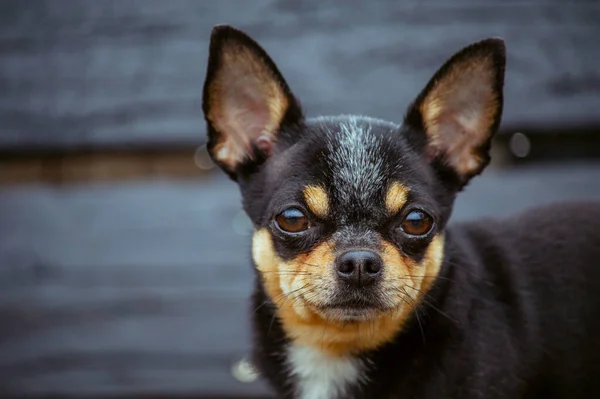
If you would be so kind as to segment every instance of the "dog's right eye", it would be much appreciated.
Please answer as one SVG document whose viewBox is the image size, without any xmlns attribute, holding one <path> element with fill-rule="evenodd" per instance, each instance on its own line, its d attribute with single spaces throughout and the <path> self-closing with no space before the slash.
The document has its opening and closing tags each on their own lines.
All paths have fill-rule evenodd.
<svg viewBox="0 0 600 399">
<path fill-rule="evenodd" d="M 310 226 L 308 219 L 304 214 L 304 213 L 296 208 L 288 208 L 276 216 L 275 221 L 278 228 L 283 231 L 289 233 L 299 233 L 307 230 Z"/>
</svg>

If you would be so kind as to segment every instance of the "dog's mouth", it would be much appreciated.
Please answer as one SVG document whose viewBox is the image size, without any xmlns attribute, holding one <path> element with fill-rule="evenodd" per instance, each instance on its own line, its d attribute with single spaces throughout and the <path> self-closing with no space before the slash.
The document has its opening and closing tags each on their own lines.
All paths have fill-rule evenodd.
<svg viewBox="0 0 600 399">
<path fill-rule="evenodd" d="M 319 306 L 318 308 L 319 312 L 328 319 L 348 322 L 357 321 L 364 321 L 374 319 L 383 312 L 390 309 L 376 297 L 369 297 L 361 295 L 350 299 L 333 300 Z"/>
</svg>

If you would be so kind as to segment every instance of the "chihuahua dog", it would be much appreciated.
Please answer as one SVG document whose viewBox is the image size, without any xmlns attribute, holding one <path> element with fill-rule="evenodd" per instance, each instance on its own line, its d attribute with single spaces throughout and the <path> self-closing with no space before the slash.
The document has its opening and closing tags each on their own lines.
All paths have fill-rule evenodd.
<svg viewBox="0 0 600 399">
<path fill-rule="evenodd" d="M 600 398 L 600 204 L 580 203 L 540 206 L 502 220 L 490 219 L 447 227 L 456 194 L 490 162 L 490 142 L 499 125 L 503 106 L 505 47 L 502 39 L 492 38 L 474 43 L 455 54 L 438 70 L 406 112 L 401 124 L 360 116 L 307 118 L 272 59 L 252 38 L 230 26 L 217 26 L 213 29 L 202 106 L 208 126 L 208 150 L 214 161 L 240 186 L 245 211 L 253 223 L 252 256 L 256 277 L 252 308 L 254 339 L 253 362 L 281 398 L 314 399 L 363 398 Z"/>
</svg>

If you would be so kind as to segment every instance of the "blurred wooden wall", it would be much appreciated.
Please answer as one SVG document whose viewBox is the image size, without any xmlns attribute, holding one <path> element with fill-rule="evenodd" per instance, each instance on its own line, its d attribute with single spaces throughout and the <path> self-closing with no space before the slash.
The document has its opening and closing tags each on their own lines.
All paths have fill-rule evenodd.
<svg viewBox="0 0 600 399">
<path fill-rule="evenodd" d="M 477 179 L 456 203 L 454 220 L 507 213 L 533 204 L 575 198 L 600 198 L 599 128 L 600 124 L 600 59 L 598 52 L 600 9 L 598 2 L 518 1 L 481 2 L 453 0 L 435 2 L 279 0 L 234 1 L 158 0 L 5 0 L 0 3 L 0 397 L 178 397 L 229 398 L 268 397 L 264 381 L 242 382 L 231 369 L 249 351 L 248 304 L 252 276 L 248 253 L 251 225 L 241 210 L 238 188 L 213 168 L 207 157 L 200 99 L 211 27 L 228 22 L 248 32 L 266 47 L 310 115 L 356 113 L 400 121 L 407 105 L 439 66 L 456 50 L 483 37 L 503 36 L 508 44 L 504 121 L 493 158 L 507 164 L 519 159 L 544 161 L 518 169 L 505 168 Z M 515 143 L 527 149 L 524 159 L 514 153 Z"/>
</svg>

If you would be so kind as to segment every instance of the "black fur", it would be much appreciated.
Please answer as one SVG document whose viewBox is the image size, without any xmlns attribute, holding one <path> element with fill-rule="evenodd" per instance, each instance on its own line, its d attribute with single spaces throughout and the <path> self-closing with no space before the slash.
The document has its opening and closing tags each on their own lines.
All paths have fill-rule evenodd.
<svg viewBox="0 0 600 399">
<path fill-rule="evenodd" d="M 350 386 L 347 398 L 585 398 L 600 397 L 600 204 L 578 203 L 538 207 L 503 220 L 490 219 L 447 227 L 455 196 L 473 176 L 481 172 L 488 162 L 490 141 L 500 122 L 505 50 L 501 41 L 493 39 L 470 46 L 446 63 L 409 109 L 403 126 L 362 117 L 345 117 L 305 120 L 295 99 L 279 128 L 278 142 L 271 154 L 252 154 L 234 170 L 224 169 L 240 185 L 244 208 L 256 227 L 270 229 L 277 255 L 286 260 L 311 251 L 317 244 L 337 235 L 336 246 L 377 246 L 375 235 L 397 246 L 403 253 L 418 261 L 435 235 L 445 233 L 444 257 L 440 272 L 431 290 L 402 331 L 391 341 L 378 349 L 357 355 L 369 363 L 365 370 L 367 382 Z M 479 169 L 464 177 L 447 166 L 442 157 L 428 158 L 426 148 L 428 143 L 418 106 L 436 79 L 442 79 L 452 61 L 480 54 L 494 57 L 495 80 L 492 84 L 500 99 L 493 125 L 484 143 L 475 149 L 482 161 Z M 291 375 L 285 353 L 289 342 L 257 271 L 252 306 L 253 329 L 255 333 L 254 362 L 281 398 L 296 398 L 297 382 Z M 290 205 L 309 213 L 301 194 L 305 185 L 316 183 L 325 187 L 331 203 L 329 214 L 325 218 L 309 215 L 314 225 L 307 233 L 294 236 L 280 232 L 274 224 L 274 216 Z M 258 44 L 232 27 L 219 27 L 213 35 L 210 58 L 217 61 L 222 40 L 238 40 L 251 47 L 272 70 L 289 97 L 294 98 L 278 70 Z M 410 238 L 398 233 L 398 225 L 407 211 L 415 208 L 424 210 L 434 218 L 434 229 L 424 237 Z M 400 181 L 410 189 L 409 201 L 398 215 L 390 218 L 381 203 L 388 181 Z M 344 138 L 344 125 L 359 128 L 363 135 Z M 214 60 L 208 66 L 207 85 L 219 64 Z M 338 151 L 349 146 L 359 152 L 339 157 Z M 352 186 L 356 178 L 367 182 L 359 188 Z M 210 141 L 217 134 L 208 122 Z M 381 179 L 381 184 L 369 186 L 370 179 Z M 356 164 L 358 169 L 349 174 L 347 167 Z"/>
</svg>

